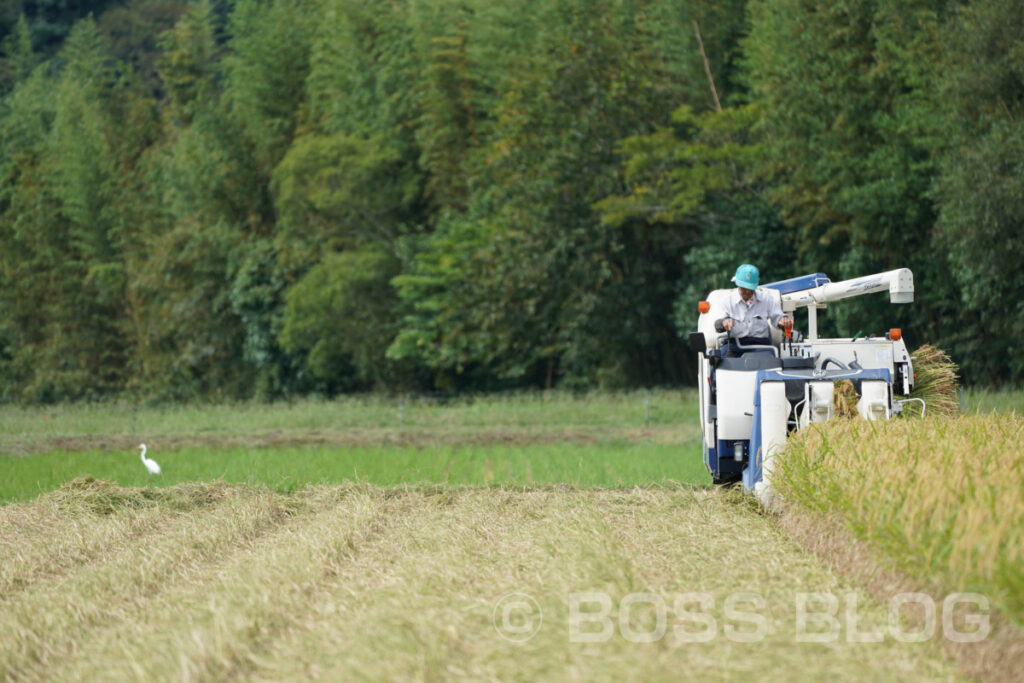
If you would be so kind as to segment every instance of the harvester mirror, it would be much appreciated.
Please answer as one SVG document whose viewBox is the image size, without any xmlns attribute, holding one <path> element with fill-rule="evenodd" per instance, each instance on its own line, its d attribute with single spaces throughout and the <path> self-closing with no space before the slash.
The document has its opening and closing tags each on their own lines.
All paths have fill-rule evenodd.
<svg viewBox="0 0 1024 683">
<path fill-rule="evenodd" d="M 691 350 L 697 353 L 704 353 L 707 348 L 706 338 L 702 332 L 691 332 L 689 335 L 689 342 Z"/>
</svg>

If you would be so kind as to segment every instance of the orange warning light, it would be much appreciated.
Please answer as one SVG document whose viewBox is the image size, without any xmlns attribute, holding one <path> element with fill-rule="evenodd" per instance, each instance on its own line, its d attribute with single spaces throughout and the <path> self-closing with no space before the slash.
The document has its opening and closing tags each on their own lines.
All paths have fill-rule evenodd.
<svg viewBox="0 0 1024 683">
<path fill-rule="evenodd" d="M 710 303 L 707 301 L 699 301 L 698 304 L 698 309 L 701 314 L 707 313 L 710 309 Z"/>
<path fill-rule="evenodd" d="M 901 328 L 892 328 L 889 332 L 889 338 L 893 341 L 897 341 L 901 339 Z"/>
</svg>

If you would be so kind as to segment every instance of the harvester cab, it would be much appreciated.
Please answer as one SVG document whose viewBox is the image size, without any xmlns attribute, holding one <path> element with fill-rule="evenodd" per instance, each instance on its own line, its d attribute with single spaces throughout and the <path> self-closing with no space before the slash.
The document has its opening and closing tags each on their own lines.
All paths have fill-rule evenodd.
<svg viewBox="0 0 1024 683">
<path fill-rule="evenodd" d="M 715 329 L 717 310 L 734 289 L 713 290 L 699 306 L 698 331 L 690 334 L 691 348 L 698 353 L 699 402 L 705 465 L 716 484 L 741 482 L 745 488 L 767 503 L 774 497 L 770 477 L 779 451 L 790 432 L 834 417 L 833 397 L 837 381 L 850 380 L 858 394 L 857 413 L 867 420 L 887 419 L 909 407 L 914 378 L 911 359 L 899 329 L 892 329 L 883 336 L 820 339 L 817 332 L 817 311 L 832 302 L 851 297 L 888 291 L 891 303 L 911 303 L 914 291 L 912 272 L 906 268 L 834 283 L 822 272 L 760 286 L 757 295 L 774 298 L 789 317 L 799 308 L 807 308 L 808 325 L 806 338 L 790 330 L 773 329 L 770 346 L 745 347 Z"/>
</svg>

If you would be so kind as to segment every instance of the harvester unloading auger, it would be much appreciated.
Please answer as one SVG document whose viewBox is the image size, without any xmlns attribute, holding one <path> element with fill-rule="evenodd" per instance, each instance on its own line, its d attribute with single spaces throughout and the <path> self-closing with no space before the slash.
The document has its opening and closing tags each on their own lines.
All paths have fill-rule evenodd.
<svg viewBox="0 0 1024 683">
<path fill-rule="evenodd" d="M 691 348 L 700 355 L 698 381 L 705 464 L 716 484 L 739 482 L 763 501 L 770 502 L 774 495 L 770 480 L 777 453 L 791 431 L 832 418 L 834 382 L 850 379 L 858 394 L 857 413 L 866 420 L 888 419 L 902 411 L 908 402 L 914 381 L 911 359 L 899 329 L 892 329 L 883 337 L 819 339 L 817 333 L 817 311 L 828 303 L 855 296 L 888 291 L 891 303 L 912 303 L 914 290 L 912 272 L 906 268 L 834 283 L 822 272 L 764 285 L 757 289 L 757 296 L 773 296 L 787 315 L 804 306 L 808 312 L 808 334 L 804 340 L 790 330 L 772 329 L 771 346 L 738 347 L 745 352 L 740 357 L 728 357 L 724 350 L 730 335 L 715 331 L 715 313 L 735 290 L 714 290 L 699 306 L 698 332 L 690 334 Z"/>
</svg>

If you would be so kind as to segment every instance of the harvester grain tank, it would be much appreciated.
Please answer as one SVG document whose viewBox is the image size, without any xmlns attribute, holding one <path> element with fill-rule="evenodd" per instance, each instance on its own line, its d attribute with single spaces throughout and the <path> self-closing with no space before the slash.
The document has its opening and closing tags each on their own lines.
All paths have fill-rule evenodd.
<svg viewBox="0 0 1024 683">
<path fill-rule="evenodd" d="M 808 316 L 807 338 L 788 329 L 772 329 L 771 345 L 755 347 L 738 346 L 741 356 L 726 353 L 729 346 L 738 342 L 715 330 L 715 321 L 733 289 L 714 290 L 699 306 L 698 331 L 690 335 L 691 348 L 698 353 L 699 402 L 705 464 L 716 484 L 741 481 L 744 487 L 768 503 L 772 498 L 771 476 L 778 454 L 790 432 L 832 419 L 835 382 L 850 379 L 858 394 L 857 413 L 867 420 L 889 419 L 909 406 L 914 377 L 911 358 L 899 329 L 892 329 L 883 336 L 819 339 L 816 313 L 830 303 L 855 296 L 887 292 L 891 303 L 904 304 L 913 302 L 913 272 L 905 268 L 834 283 L 822 272 L 764 285 L 756 289 L 759 297 L 774 297 L 786 315 L 806 307 Z"/>
</svg>

